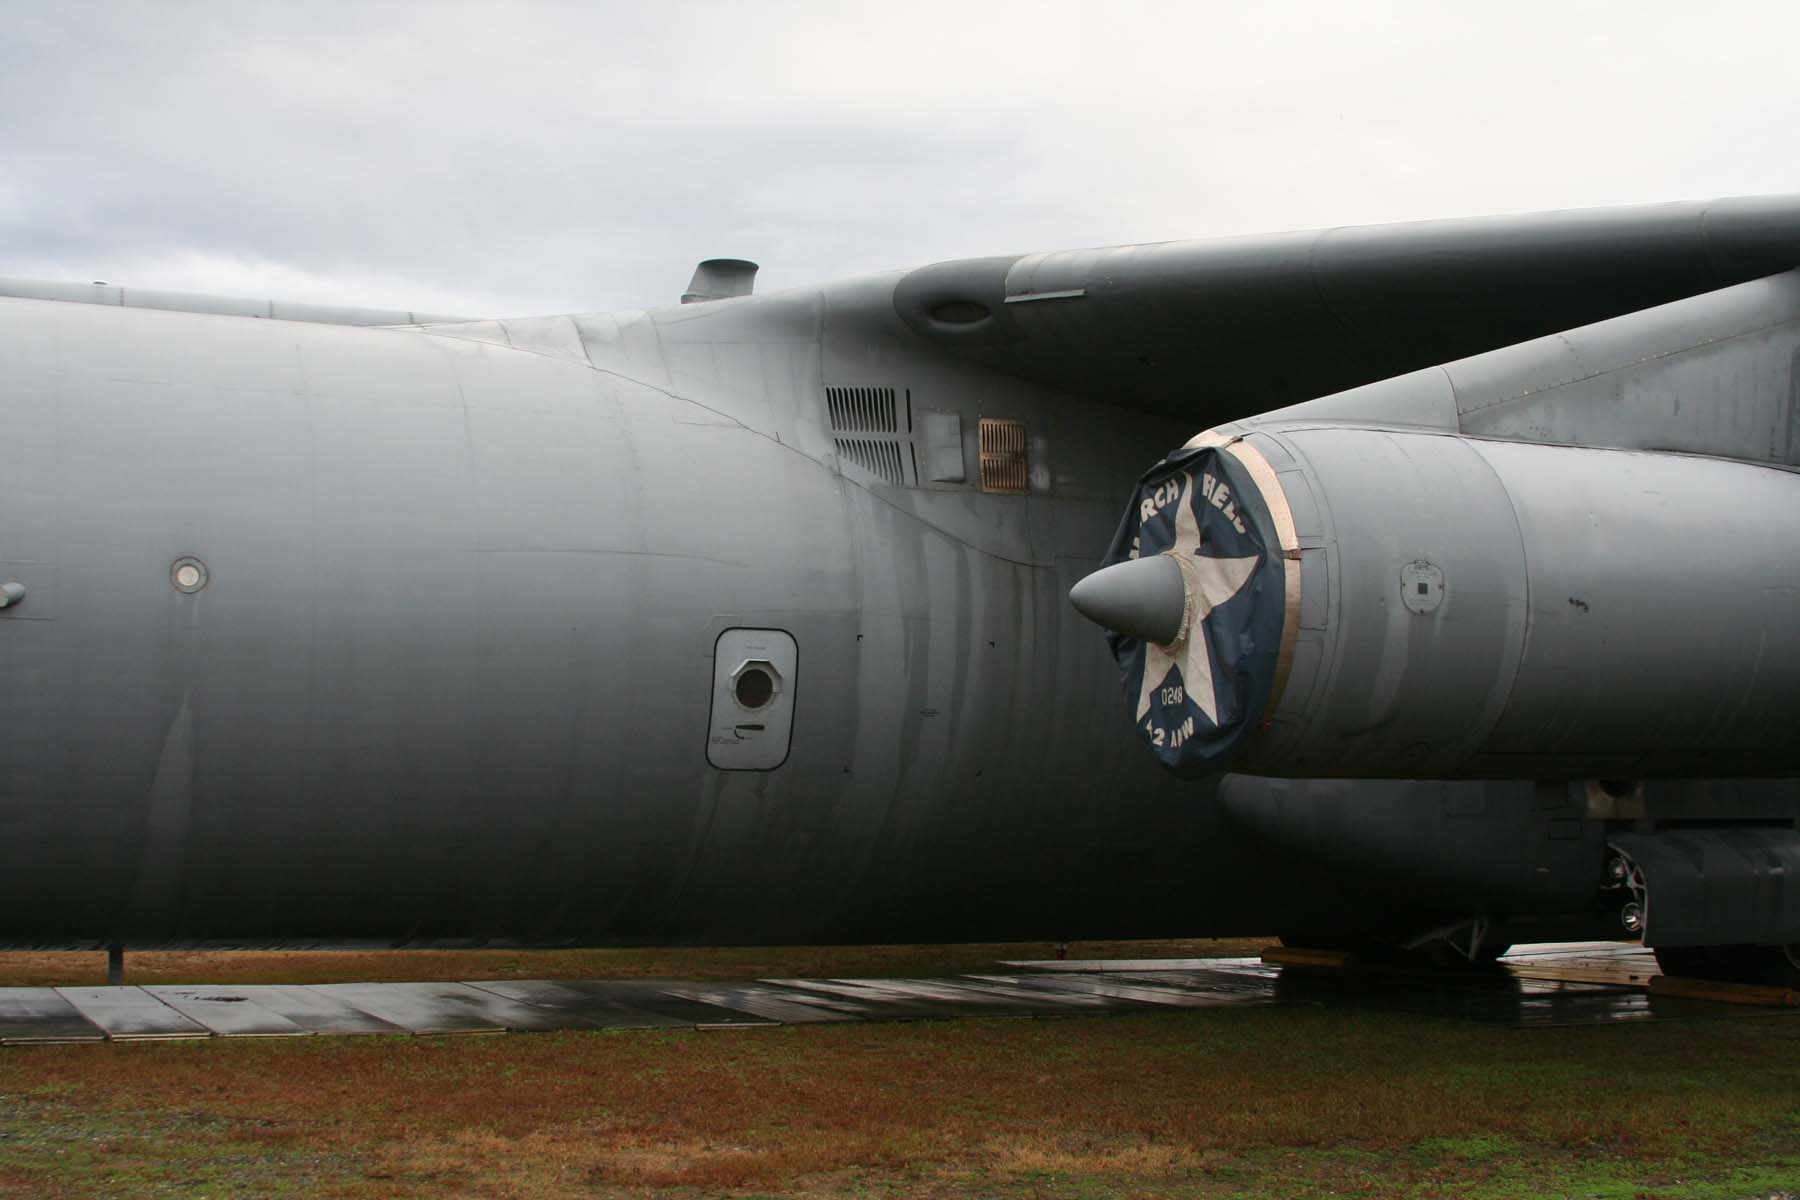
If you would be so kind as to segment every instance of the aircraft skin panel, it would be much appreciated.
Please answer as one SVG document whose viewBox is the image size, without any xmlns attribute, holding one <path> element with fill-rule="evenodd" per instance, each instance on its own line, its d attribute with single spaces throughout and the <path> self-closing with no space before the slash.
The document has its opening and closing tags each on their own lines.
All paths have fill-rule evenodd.
<svg viewBox="0 0 1800 1200">
<path fill-rule="evenodd" d="M 650 312 L 380 329 L 36 300 L 0 300 L 0 569 L 25 592 L 0 615 L 0 944 L 634 943 L 881 942 L 1219 935 L 1436 924 L 1472 912 L 1525 912 L 1592 893 L 1617 799 L 1520 783 L 1172 778 L 1138 746 L 1099 633 L 1069 606 L 1068 590 L 1098 565 L 1136 476 L 1207 420 L 1227 420 L 1433 362 L 1575 313 L 1622 311 L 1781 268 L 1797 224 L 1792 200 L 1113 250 L 967 263 Z M 723 770 L 708 763 L 717 643 L 731 629 L 780 631 L 794 642 L 790 753 L 774 770 Z M 1324 626 L 1358 598 L 1327 534 L 1354 524 L 1294 461 L 1274 468 L 1294 491 L 1302 590 L 1294 679 L 1336 671 L 1396 712 L 1407 694 L 1371 646 L 1328 646 Z M 1793 821 L 1795 790 L 1682 780 L 1657 785 L 1688 811 Z M 1391 380 L 1384 400 L 1450 433 L 1463 392 L 1443 373 Z M 938 330 L 970 281 L 992 287 L 992 326 Z M 869 428 L 844 429 L 826 394 L 846 387 L 893 407 Z M 925 415 L 962 473 L 918 470 Z M 1739 404 L 1730 438 L 1775 437 L 1765 411 Z M 1428 752 L 1449 757 L 1472 733 L 1445 711 Z M 1012 438 L 990 478 L 983 423 Z M 1382 748 L 1395 731 L 1365 730 L 1343 745 Z M 1495 382 L 1495 414 L 1531 405 Z M 1729 321 L 1735 298 L 1685 300 Z M 1401 495 L 1400 507 L 1430 516 L 1432 496 Z M 1756 334 L 1777 354 L 1785 325 Z"/>
<path fill-rule="evenodd" d="M 152 311 L 16 301 L 0 306 L 4 375 L 5 471 L 28 488 L 0 517 L 5 553 L 56 566 L 55 620 L 23 621 L 36 596 L 0 617 L 9 679 L 20 666 L 31 693 L 8 687 L 0 809 L 0 937 L 14 943 L 482 939 L 595 942 L 883 939 L 1180 929 L 1249 922 L 1291 878 L 1236 846 L 1214 808 L 1137 759 L 1105 688 L 1078 695 L 1063 684 L 1059 648 L 1075 634 L 1065 572 L 987 553 L 747 425 L 693 418 L 725 410 L 552 357 L 413 332 L 202 318 Z M 785 629 L 799 645 L 797 709 L 790 760 L 776 773 L 716 771 L 704 759 L 713 642 L 729 626 Z M 172 563 L 201 561 L 208 581 L 192 594 L 172 584 Z M 971 511 L 1028 502 L 971 492 L 944 499 Z M 1073 502 L 1095 533 L 1102 506 Z"/>
</svg>

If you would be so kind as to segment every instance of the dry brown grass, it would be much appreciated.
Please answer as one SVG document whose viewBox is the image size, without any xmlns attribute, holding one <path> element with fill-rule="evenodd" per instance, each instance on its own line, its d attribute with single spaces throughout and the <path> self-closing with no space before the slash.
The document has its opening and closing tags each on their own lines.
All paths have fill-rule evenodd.
<svg viewBox="0 0 1800 1200">
<path fill-rule="evenodd" d="M 1254 1194 L 1279 1182 L 1289 1195 L 1349 1187 L 1374 1195 L 1466 1194 L 1469 1181 L 1500 1185 L 1524 1170 L 1671 1180 L 1744 1162 L 1800 1162 L 1800 1018 L 1522 1032 L 1388 1015 L 1266 1008 L 1075 1019 L 443 1039 L 321 1039 L 44 1048 L 0 1054 L 0 1100 L 11 1121 L 0 1137 L 0 1195 L 140 1194 L 167 1185 L 213 1195 L 265 1194 L 281 1183 L 320 1195 L 552 1197 L 647 1193 L 1162 1195 Z"/>
</svg>

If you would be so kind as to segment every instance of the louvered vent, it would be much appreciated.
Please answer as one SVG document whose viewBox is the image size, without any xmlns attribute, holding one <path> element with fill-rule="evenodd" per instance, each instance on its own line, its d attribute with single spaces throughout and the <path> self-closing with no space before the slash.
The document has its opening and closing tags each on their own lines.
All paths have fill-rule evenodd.
<svg viewBox="0 0 1800 1200">
<path fill-rule="evenodd" d="M 837 438 L 836 443 L 839 455 L 891 483 L 902 485 L 905 478 L 904 465 L 899 442 L 864 438 Z"/>
<path fill-rule="evenodd" d="M 984 492 L 1025 494 L 1029 491 L 1026 430 L 1020 421 L 983 418 L 979 422 L 979 434 L 982 486 Z"/>
<path fill-rule="evenodd" d="M 913 457 L 910 436 L 910 395 L 903 410 L 897 390 L 892 387 L 857 386 L 829 386 L 825 389 L 829 421 L 840 460 L 853 464 L 895 486 L 907 486 L 910 474 L 916 475 L 916 466 L 909 472 Z"/>
<path fill-rule="evenodd" d="M 827 387 L 826 392 L 831 427 L 836 432 L 867 433 L 898 433 L 896 398 L 895 391 L 892 387 Z"/>
</svg>

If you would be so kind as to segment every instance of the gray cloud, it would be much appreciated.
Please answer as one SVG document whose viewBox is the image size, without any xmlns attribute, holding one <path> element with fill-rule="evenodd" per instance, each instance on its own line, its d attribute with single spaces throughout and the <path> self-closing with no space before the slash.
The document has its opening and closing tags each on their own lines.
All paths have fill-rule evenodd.
<svg viewBox="0 0 1800 1200">
<path fill-rule="evenodd" d="M 765 287 L 964 255 L 1343 223 L 1800 189 L 1800 169 L 1787 153 L 1800 108 L 1788 58 L 1800 16 L 1791 5 L 1515 4 L 1498 16 L 1445 5 L 951 4 L 411 4 L 15 3 L 0 38 L 0 273 L 482 313 L 599 309 L 672 301 L 696 258 L 725 253 L 761 260 Z"/>
</svg>

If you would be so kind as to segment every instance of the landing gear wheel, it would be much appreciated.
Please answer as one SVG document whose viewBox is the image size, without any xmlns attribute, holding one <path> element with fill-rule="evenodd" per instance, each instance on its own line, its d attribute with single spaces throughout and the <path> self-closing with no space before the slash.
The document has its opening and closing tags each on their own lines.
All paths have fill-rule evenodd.
<svg viewBox="0 0 1800 1200">
<path fill-rule="evenodd" d="M 1800 943 L 1782 946 L 1740 945 L 1685 947 L 1659 947 L 1654 950 L 1659 966 L 1665 974 L 1676 977 L 1782 986 L 1800 989 Z"/>
</svg>

